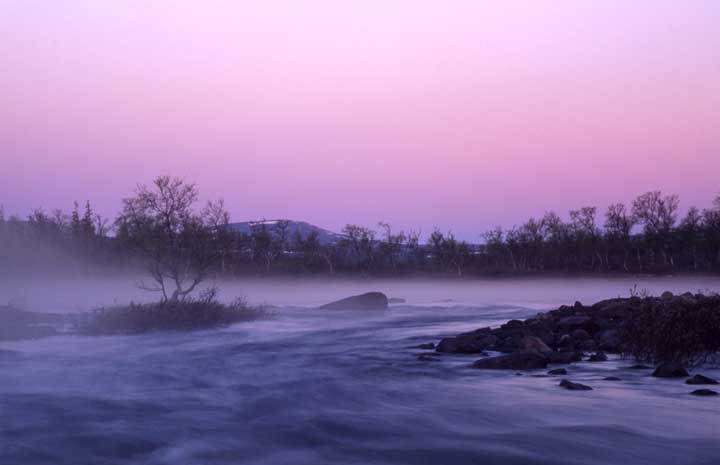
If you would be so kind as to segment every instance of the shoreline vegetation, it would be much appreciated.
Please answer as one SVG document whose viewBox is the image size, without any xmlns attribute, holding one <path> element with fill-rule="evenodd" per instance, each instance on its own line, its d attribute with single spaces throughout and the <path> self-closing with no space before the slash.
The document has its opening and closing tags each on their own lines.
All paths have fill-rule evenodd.
<svg viewBox="0 0 720 465">
<path fill-rule="evenodd" d="M 114 219 L 99 216 L 87 201 L 82 209 L 77 202 L 71 212 L 34 210 L 25 218 L 6 216 L 0 205 L 0 273 L 24 273 L 123 272 L 146 271 L 148 279 L 140 284 L 147 290 L 163 294 L 162 299 L 177 299 L 191 293 L 206 277 L 224 278 L 243 276 L 432 277 L 606 276 L 696 274 L 717 275 L 720 271 L 720 195 L 706 208 L 689 207 L 681 217 L 678 197 L 653 191 L 640 195 L 629 205 L 614 203 L 603 212 L 589 206 L 570 211 L 565 219 L 551 211 L 513 227 L 478 232 L 475 242 L 460 241 L 452 232 L 437 229 L 423 236 L 420 231 L 399 231 L 383 221 L 374 228 L 349 223 L 337 234 L 302 223 L 280 220 L 233 223 L 222 199 L 198 207 L 199 192 L 195 185 L 181 179 L 164 176 L 156 179 L 151 186 L 137 186 L 134 195 L 123 200 L 119 214 Z"/>
</svg>

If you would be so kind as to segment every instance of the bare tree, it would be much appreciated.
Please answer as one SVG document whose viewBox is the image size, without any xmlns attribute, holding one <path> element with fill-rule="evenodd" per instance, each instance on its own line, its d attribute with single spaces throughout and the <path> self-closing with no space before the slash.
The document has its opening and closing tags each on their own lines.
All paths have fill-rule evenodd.
<svg viewBox="0 0 720 465">
<path fill-rule="evenodd" d="M 123 200 L 123 209 L 116 221 L 119 239 L 143 252 L 148 260 L 148 269 L 154 284 L 139 283 L 144 290 L 161 292 L 163 300 L 173 301 L 185 299 L 206 278 L 211 267 L 219 257 L 217 245 L 213 240 L 214 226 L 207 222 L 207 218 L 194 212 L 193 207 L 198 197 L 198 192 L 194 184 L 188 183 L 181 179 L 163 176 L 156 179 L 150 187 L 139 185 L 134 196 Z"/>
</svg>

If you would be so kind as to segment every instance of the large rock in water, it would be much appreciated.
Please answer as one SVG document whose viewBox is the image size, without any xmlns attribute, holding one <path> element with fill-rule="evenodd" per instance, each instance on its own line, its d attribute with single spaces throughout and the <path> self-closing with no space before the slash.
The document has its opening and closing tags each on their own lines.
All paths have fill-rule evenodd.
<svg viewBox="0 0 720 465">
<path fill-rule="evenodd" d="M 319 309 L 346 310 L 384 310 L 388 308 L 388 299 L 386 295 L 380 292 L 370 292 L 364 294 L 353 296 L 323 305 Z"/>
<path fill-rule="evenodd" d="M 676 362 L 669 362 L 658 365 L 652 375 L 654 377 L 669 378 L 673 378 L 688 377 L 689 375 L 685 368 L 680 364 Z"/>
<path fill-rule="evenodd" d="M 534 351 L 519 351 L 511 354 L 487 358 L 478 360 L 473 363 L 473 367 L 484 369 L 511 369 L 515 370 L 526 369 L 538 369 L 547 367 L 548 361 L 546 357 L 539 353 Z"/>
</svg>

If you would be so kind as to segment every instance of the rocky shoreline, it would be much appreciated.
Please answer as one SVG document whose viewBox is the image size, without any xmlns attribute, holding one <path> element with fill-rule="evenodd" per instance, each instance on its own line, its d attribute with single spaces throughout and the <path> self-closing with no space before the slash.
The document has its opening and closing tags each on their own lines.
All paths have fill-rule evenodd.
<svg viewBox="0 0 720 465">
<path fill-rule="evenodd" d="M 573 306 L 564 306 L 552 311 L 540 313 L 526 320 L 511 320 L 498 327 L 487 327 L 441 339 L 437 345 L 425 344 L 418 347 L 444 354 L 474 354 L 482 357 L 472 363 L 472 367 L 479 369 L 532 370 L 546 369 L 552 365 L 565 365 L 581 361 L 601 363 L 608 360 L 607 354 L 616 354 L 655 366 L 652 376 L 664 378 L 687 378 L 688 385 L 719 384 L 714 379 L 698 374 L 689 379 L 688 368 L 711 362 L 717 362 L 720 351 L 720 296 L 687 293 L 677 296 L 667 292 L 660 297 L 638 297 L 609 299 L 587 306 L 577 301 Z M 559 386 L 572 390 L 591 390 L 591 387 L 563 380 Z M 699 389 L 691 393 L 695 395 L 716 395 L 715 390 Z M 549 371 L 547 375 L 565 375 L 567 370 L 556 368 Z M 420 360 L 432 360 L 432 356 L 426 353 L 419 356 Z M 649 369 L 654 367 L 646 365 L 636 365 L 631 368 Z"/>
</svg>

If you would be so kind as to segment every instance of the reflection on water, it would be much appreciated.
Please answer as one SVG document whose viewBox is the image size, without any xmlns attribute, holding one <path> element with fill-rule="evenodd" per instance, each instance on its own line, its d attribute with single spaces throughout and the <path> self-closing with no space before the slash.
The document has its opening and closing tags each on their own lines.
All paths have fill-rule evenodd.
<svg viewBox="0 0 720 465">
<path fill-rule="evenodd" d="M 591 303 L 596 293 L 608 293 L 607 284 L 569 283 L 553 285 L 506 283 L 425 287 L 404 283 L 381 289 L 410 301 L 385 312 L 337 312 L 313 310 L 301 307 L 350 293 L 360 284 L 347 284 L 332 292 L 329 287 L 302 290 L 298 282 L 258 300 L 294 306 L 277 308 L 274 320 L 241 324 L 219 331 L 94 338 L 65 336 L 42 340 L 0 344 L 0 464 L 15 464 L 304 464 L 429 464 L 512 463 L 523 464 L 712 464 L 720 455 L 720 400 L 687 395 L 692 388 L 677 380 L 658 380 L 641 371 L 623 369 L 627 362 L 570 365 L 568 378 L 594 387 L 594 391 L 574 392 L 558 389 L 559 378 L 518 376 L 511 372 L 478 371 L 468 367 L 474 356 L 441 356 L 437 362 L 420 362 L 413 346 L 464 330 L 533 314 L 535 307 L 546 307 L 578 298 Z M 601 380 L 610 374 L 623 378 L 618 382 Z M 720 371 L 707 369 L 703 373 L 718 378 Z M 254 287 L 250 298 L 257 298 L 263 289 Z M 288 300 L 294 291 L 299 295 L 295 303 Z"/>
</svg>

